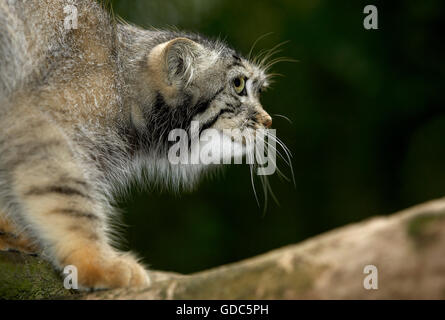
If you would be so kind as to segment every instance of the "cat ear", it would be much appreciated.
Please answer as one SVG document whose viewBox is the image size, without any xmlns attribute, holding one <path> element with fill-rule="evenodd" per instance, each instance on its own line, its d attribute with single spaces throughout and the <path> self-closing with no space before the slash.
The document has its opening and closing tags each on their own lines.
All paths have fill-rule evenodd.
<svg viewBox="0 0 445 320">
<path fill-rule="evenodd" d="M 197 62 L 204 52 L 204 48 L 198 43 L 186 38 L 176 38 L 174 39 L 159 45 L 153 49 L 150 55 L 149 64 L 153 69 L 157 69 L 164 81 L 168 86 L 181 87 L 185 87 L 189 85 L 193 79 L 194 75 L 196 74 Z"/>
</svg>

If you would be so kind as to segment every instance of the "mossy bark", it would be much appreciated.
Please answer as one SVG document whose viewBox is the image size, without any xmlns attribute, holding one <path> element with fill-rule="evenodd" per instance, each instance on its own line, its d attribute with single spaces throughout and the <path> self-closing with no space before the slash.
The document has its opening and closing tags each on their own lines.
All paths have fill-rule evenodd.
<svg viewBox="0 0 445 320">
<path fill-rule="evenodd" d="M 18 253 L 0 252 L 0 298 L 33 299 L 56 297 L 70 299 L 445 299 L 445 198 L 424 204 L 387 217 L 378 217 L 360 223 L 349 225 L 307 240 L 302 243 L 286 247 L 240 262 L 185 276 L 159 272 L 152 272 L 153 284 L 146 289 L 125 289 L 76 294 L 63 288 L 61 279 L 48 264 L 37 258 Z M 376 266 L 378 273 L 378 289 L 365 289 L 364 282 L 367 275 L 363 272 L 367 265 Z"/>
<path fill-rule="evenodd" d="M 56 296 L 73 296 L 76 292 L 65 289 L 58 273 L 45 261 L 34 256 L 17 252 L 3 252 L 0 253 L 0 299 L 44 299 Z"/>
</svg>

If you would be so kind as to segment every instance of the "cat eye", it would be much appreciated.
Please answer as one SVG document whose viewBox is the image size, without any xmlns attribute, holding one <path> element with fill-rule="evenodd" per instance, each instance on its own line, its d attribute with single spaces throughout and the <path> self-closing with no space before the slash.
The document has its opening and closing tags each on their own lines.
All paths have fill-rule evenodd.
<svg viewBox="0 0 445 320">
<path fill-rule="evenodd" d="M 245 77 L 239 76 L 241 77 L 238 77 L 233 80 L 233 84 L 235 91 L 238 95 L 247 95 L 247 90 L 246 92 L 245 84 L 246 80 Z"/>
</svg>

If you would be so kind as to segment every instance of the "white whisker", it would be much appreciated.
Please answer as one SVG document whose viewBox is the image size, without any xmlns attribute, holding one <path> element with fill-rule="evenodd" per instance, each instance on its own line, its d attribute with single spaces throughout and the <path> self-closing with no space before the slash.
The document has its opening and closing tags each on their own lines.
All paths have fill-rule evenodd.
<svg viewBox="0 0 445 320">
<path fill-rule="evenodd" d="M 252 161 L 252 154 L 248 149 L 246 155 L 247 161 L 250 165 L 249 164 L 250 170 L 250 174 L 251 182 L 255 198 L 258 206 L 260 207 L 259 199 L 256 190 L 254 180 L 254 161 Z"/>
<path fill-rule="evenodd" d="M 292 159 L 292 154 L 288 147 L 276 136 L 274 135 L 269 135 L 269 138 L 274 139 L 277 144 L 282 148 L 286 155 L 288 160 L 288 164 L 290 168 L 292 179 L 294 186 L 296 186 L 295 176 L 294 173 L 292 163 L 291 157 Z"/>
<path fill-rule="evenodd" d="M 251 48 L 247 57 L 248 57 L 248 60 L 251 60 L 251 58 L 253 51 L 254 50 L 257 43 L 264 38 L 272 34 L 274 32 L 271 32 L 267 33 L 257 38 L 254 42 Z"/>
<path fill-rule="evenodd" d="M 276 117 L 280 117 L 285 119 L 286 120 L 291 124 L 293 124 L 293 122 L 287 117 L 283 115 L 279 114 L 273 114 L 272 116 Z"/>
<path fill-rule="evenodd" d="M 288 161 L 284 158 L 284 157 L 279 151 L 278 149 L 268 142 L 263 139 L 262 138 L 261 142 L 269 147 L 270 146 L 280 157 L 287 165 L 291 167 L 293 165 Z M 278 167 L 276 163 L 276 162 L 271 159 L 269 159 L 275 167 L 279 175 L 287 181 L 291 181 L 290 180 L 286 175 L 285 176 L 282 172 Z"/>
</svg>

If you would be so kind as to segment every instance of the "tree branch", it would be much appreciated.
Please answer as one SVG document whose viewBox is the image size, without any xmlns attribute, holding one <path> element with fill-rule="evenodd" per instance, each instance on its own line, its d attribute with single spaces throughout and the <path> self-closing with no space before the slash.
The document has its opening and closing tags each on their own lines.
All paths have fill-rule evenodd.
<svg viewBox="0 0 445 320">
<path fill-rule="evenodd" d="M 445 198 L 417 206 L 388 217 L 378 217 L 337 229 L 307 240 L 299 244 L 289 246 L 243 261 L 186 276 L 152 271 L 153 284 L 147 289 L 125 289 L 76 294 L 63 289 L 61 280 L 47 263 L 36 257 L 27 256 L 20 253 L 0 252 L 0 297 L 13 298 L 37 298 L 60 297 L 82 299 L 415 299 L 445 299 Z M 378 271 L 378 290 L 364 290 L 363 282 L 366 276 L 364 269 L 366 265 L 375 265 Z"/>
</svg>

